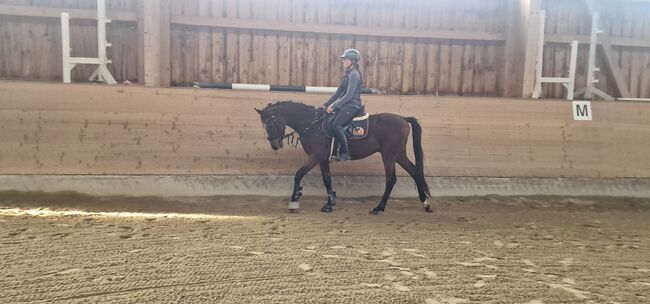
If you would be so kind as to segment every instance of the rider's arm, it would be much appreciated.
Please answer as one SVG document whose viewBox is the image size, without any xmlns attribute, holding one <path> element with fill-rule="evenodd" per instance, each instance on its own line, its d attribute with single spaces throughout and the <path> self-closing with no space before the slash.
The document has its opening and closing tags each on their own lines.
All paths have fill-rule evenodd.
<svg viewBox="0 0 650 304">
<path fill-rule="evenodd" d="M 341 97 L 331 105 L 334 110 L 337 110 L 352 100 L 355 92 L 355 89 L 359 86 L 361 82 L 361 78 L 359 72 L 353 72 L 348 75 L 347 91 L 345 95 Z"/>
<path fill-rule="evenodd" d="M 344 89 L 345 88 L 341 85 L 339 85 L 339 86 L 334 94 L 329 98 L 327 102 L 322 105 L 326 108 L 336 101 L 340 96 L 342 93 Z"/>
</svg>

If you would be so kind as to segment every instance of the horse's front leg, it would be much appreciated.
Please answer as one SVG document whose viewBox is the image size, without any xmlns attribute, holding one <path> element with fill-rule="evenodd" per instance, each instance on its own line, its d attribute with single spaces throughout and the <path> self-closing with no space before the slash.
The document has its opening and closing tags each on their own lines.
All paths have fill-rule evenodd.
<svg viewBox="0 0 650 304">
<path fill-rule="evenodd" d="M 302 179 L 311 169 L 315 167 L 318 162 L 315 157 L 311 156 L 306 164 L 304 165 L 296 172 L 294 180 L 294 187 L 289 204 L 288 203 L 288 208 L 290 212 L 296 212 L 299 207 L 299 201 L 302 194 L 302 188 L 300 185 Z"/>
<path fill-rule="evenodd" d="M 321 208 L 321 211 L 328 213 L 333 211 L 336 204 L 336 193 L 332 190 L 331 179 L 330 169 L 329 164 L 329 160 L 325 160 L 320 162 L 320 167 L 324 185 L 327 191 L 328 196 L 328 200 L 326 204 Z"/>
</svg>

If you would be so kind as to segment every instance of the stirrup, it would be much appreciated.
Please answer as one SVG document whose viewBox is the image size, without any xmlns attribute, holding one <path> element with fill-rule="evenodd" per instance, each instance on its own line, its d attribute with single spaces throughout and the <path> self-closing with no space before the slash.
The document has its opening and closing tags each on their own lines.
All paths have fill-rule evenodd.
<svg viewBox="0 0 650 304">
<path fill-rule="evenodd" d="M 331 158 L 337 161 L 347 161 L 351 160 L 351 155 L 348 153 L 342 153 L 344 154 L 335 155 Z"/>
</svg>

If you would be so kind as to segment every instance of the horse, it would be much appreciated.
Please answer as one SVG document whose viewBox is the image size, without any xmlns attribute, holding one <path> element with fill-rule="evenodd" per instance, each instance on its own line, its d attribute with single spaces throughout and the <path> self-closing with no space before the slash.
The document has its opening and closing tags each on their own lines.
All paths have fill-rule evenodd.
<svg viewBox="0 0 650 304">
<path fill-rule="evenodd" d="M 431 196 L 424 174 L 423 154 L 421 141 L 422 129 L 416 117 L 404 117 L 389 113 L 381 113 L 368 116 L 370 128 L 367 136 L 362 139 L 348 140 L 352 160 L 362 159 L 377 152 L 381 154 L 386 176 L 385 190 L 379 204 L 369 212 L 374 215 L 384 212 L 391 192 L 396 182 L 396 163 L 406 170 L 415 182 L 419 198 L 426 212 L 432 213 L 432 208 L 427 199 Z M 274 103 L 270 103 L 262 110 L 255 108 L 260 117 L 272 150 L 277 150 L 283 147 L 284 139 L 292 136 L 297 133 L 303 149 L 308 156 L 308 161 L 295 173 L 293 191 L 289 205 L 289 212 L 296 212 L 299 207 L 299 201 L 302 194 L 301 180 L 310 170 L 319 164 L 328 199 L 327 203 L 321 208 L 321 212 L 332 212 L 336 203 L 336 193 L 332 190 L 330 168 L 330 147 L 333 139 L 327 136 L 321 125 L 327 114 L 324 108 L 318 108 L 298 102 L 290 101 L 281 101 Z M 413 148 L 416 160 L 415 165 L 407 156 L 406 144 L 410 132 L 409 125 L 413 131 Z M 287 126 L 295 131 L 286 134 Z"/>
</svg>

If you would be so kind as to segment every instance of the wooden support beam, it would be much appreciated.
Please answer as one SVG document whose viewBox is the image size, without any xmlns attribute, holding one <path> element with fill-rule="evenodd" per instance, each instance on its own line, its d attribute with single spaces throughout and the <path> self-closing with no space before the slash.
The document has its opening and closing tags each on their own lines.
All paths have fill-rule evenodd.
<svg viewBox="0 0 650 304">
<path fill-rule="evenodd" d="M 599 33 L 598 40 L 599 42 L 597 47 L 601 49 L 603 61 L 612 78 L 618 97 L 630 97 L 630 93 L 624 80 L 622 74 L 618 65 L 615 61 L 612 54 L 613 50 L 610 37 L 607 33 L 603 32 Z M 587 7 L 592 14 L 600 10 L 600 7 L 592 0 L 584 0 Z M 599 28 L 599 25 L 595 25 L 594 28 Z"/>
<path fill-rule="evenodd" d="M 167 87 L 171 85 L 171 0 L 160 0 L 160 44 L 159 49 L 160 55 L 160 85 Z"/>
<path fill-rule="evenodd" d="M 144 75 L 144 17 L 144 0 L 137 0 L 136 4 L 137 16 L 137 38 L 138 64 L 137 71 L 138 83 L 144 84 L 145 80 Z"/>
<path fill-rule="evenodd" d="M 144 52 L 143 56 L 144 72 L 144 84 L 147 86 L 161 86 L 160 77 L 160 54 L 159 50 L 161 38 L 160 15 L 161 17 L 160 4 L 160 0 L 145 0 L 143 4 L 143 40 Z"/>
<path fill-rule="evenodd" d="M 171 11 L 170 0 L 138 0 L 138 21 L 139 25 L 138 40 L 139 49 L 142 49 L 141 55 L 143 83 L 147 86 L 161 86 L 165 87 L 170 86 L 171 80 L 171 32 L 170 13 Z"/>
<path fill-rule="evenodd" d="M 96 20 L 97 16 L 96 10 L 62 8 L 53 8 L 29 6 L 0 5 L 0 15 L 14 16 L 33 17 L 54 18 L 59 19 L 61 11 L 69 13 L 71 19 L 89 19 Z M 107 16 L 114 21 L 120 21 L 137 22 L 137 16 L 136 12 L 124 11 L 107 11 Z"/>
<path fill-rule="evenodd" d="M 523 87 L 522 79 L 524 75 L 524 60 L 526 49 L 526 41 L 530 4 L 530 0 L 518 0 L 514 1 L 508 1 L 508 5 L 505 18 L 507 20 L 506 27 L 506 37 L 504 51 L 504 55 L 505 67 L 503 71 L 504 86 L 502 88 L 502 96 L 507 97 L 520 97 Z"/>
<path fill-rule="evenodd" d="M 629 97 L 631 96 L 624 80 L 620 69 L 613 57 L 612 51 L 612 47 L 607 34 L 603 33 L 599 38 L 600 44 L 598 45 L 602 52 L 603 61 L 612 78 L 616 90 L 619 97 Z"/>
<path fill-rule="evenodd" d="M 208 17 L 175 15 L 171 17 L 171 23 L 176 24 L 227 28 L 274 31 L 349 35 L 391 37 L 406 38 L 421 38 L 455 40 L 501 41 L 505 41 L 505 34 L 501 33 L 457 31 L 438 31 L 409 29 L 387 28 L 322 24 L 284 22 L 256 20 L 231 19 Z"/>
<path fill-rule="evenodd" d="M 524 5 L 528 4 L 528 12 L 526 21 L 528 30 L 524 38 L 525 40 L 525 49 L 523 67 L 524 71 L 522 76 L 523 81 L 521 93 L 521 98 L 531 98 L 535 84 L 535 72 L 540 26 L 540 21 L 541 0 L 521 0 L 524 1 Z"/>
</svg>

